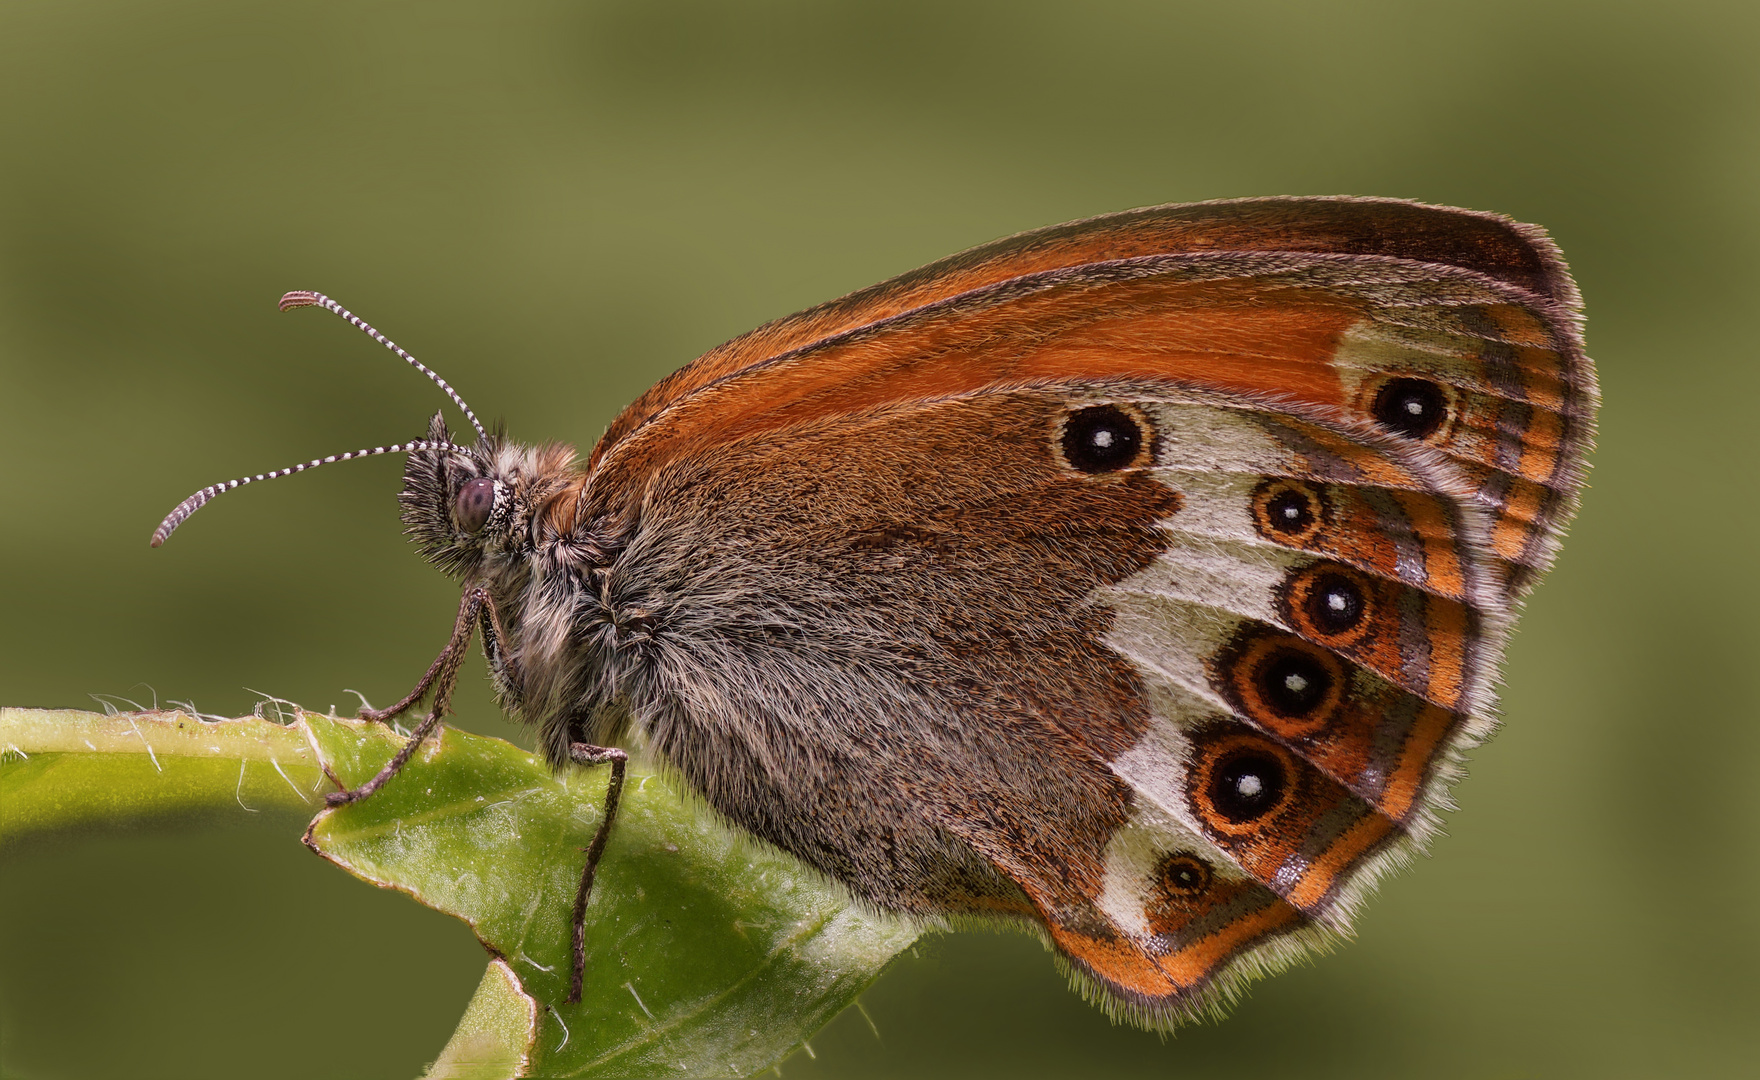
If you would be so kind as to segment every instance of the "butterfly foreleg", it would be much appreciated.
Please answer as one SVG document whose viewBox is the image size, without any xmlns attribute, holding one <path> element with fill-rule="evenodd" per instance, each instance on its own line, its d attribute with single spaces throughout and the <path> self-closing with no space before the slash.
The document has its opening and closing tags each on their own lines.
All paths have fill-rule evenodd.
<svg viewBox="0 0 1760 1080">
<path fill-rule="evenodd" d="M 486 606 L 493 612 L 494 604 L 486 589 L 479 586 L 468 589 L 463 594 L 454 627 L 448 642 L 409 694 L 395 704 L 383 709 L 362 708 L 357 718 L 377 722 L 387 722 L 407 711 L 438 686 L 440 690 L 436 697 L 436 704 L 440 704 L 440 696 L 448 697 L 469 642 L 472 629 L 480 611 Z"/>
<path fill-rule="evenodd" d="M 326 798 L 327 805 L 338 806 L 358 801 L 374 793 L 399 772 L 428 735 L 438 726 L 448 707 L 473 630 L 481 612 L 488 609 L 493 626 L 500 628 L 493 601 L 487 589 L 479 586 L 465 590 L 452 634 L 447 644 L 409 695 L 395 705 L 383 710 L 362 709 L 360 718 L 383 723 L 407 710 L 432 691 L 433 707 L 392 759 L 369 781 L 354 790 L 330 793 Z"/>
<path fill-rule="evenodd" d="M 510 696 L 517 704 L 518 690 L 523 684 L 519 667 L 511 650 L 509 638 L 492 595 L 486 592 L 479 616 L 479 625 L 483 640 L 483 648 L 497 692 L 503 699 L 503 704 L 507 706 Z"/>
<path fill-rule="evenodd" d="M 586 859 L 573 910 L 572 925 L 572 966 L 568 1004 L 579 1003 L 582 995 L 585 959 L 584 923 L 587 904 L 599 862 L 604 852 L 620 801 L 628 756 L 625 750 L 582 742 L 572 742 L 569 747 L 569 757 L 574 763 L 589 766 L 609 763 L 611 775 L 606 791 L 602 818 L 591 844 L 586 850 Z"/>
</svg>

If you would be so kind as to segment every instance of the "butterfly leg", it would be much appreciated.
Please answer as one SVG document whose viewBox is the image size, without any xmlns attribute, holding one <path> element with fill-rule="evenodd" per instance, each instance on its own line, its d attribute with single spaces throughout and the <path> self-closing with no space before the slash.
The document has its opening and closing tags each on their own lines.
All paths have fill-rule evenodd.
<svg viewBox="0 0 1760 1080">
<path fill-rule="evenodd" d="M 407 711 L 424 697 L 447 673 L 454 679 L 468 644 L 472 626 L 485 604 L 493 611 L 493 604 L 486 589 L 476 587 L 466 590 L 462 597 L 454 629 L 448 643 L 408 695 L 395 704 L 385 709 L 362 708 L 357 718 L 378 722 L 385 722 Z M 445 688 L 448 697 L 451 687 L 449 679 Z M 499 629 L 498 618 L 494 621 Z"/>
<path fill-rule="evenodd" d="M 352 790 L 332 793 L 326 796 L 326 805 L 338 806 L 356 802 L 374 793 L 400 771 L 423 741 L 439 724 L 446 711 L 479 614 L 486 606 L 493 612 L 494 606 L 487 589 L 475 586 L 464 593 L 451 638 L 412 692 L 397 704 L 382 710 L 363 709 L 360 718 L 382 723 L 407 710 L 431 690 L 434 696 L 432 708 L 398 752 L 371 780 Z"/>
<path fill-rule="evenodd" d="M 492 597 L 488 595 L 479 615 L 479 629 L 483 650 L 490 669 L 491 681 L 500 702 L 506 707 L 511 700 L 518 701 L 518 688 L 523 685 L 519 667 L 509 647 L 509 637 L 501 621 L 498 609 Z"/>
<path fill-rule="evenodd" d="M 577 764 L 589 766 L 610 763 L 611 775 L 606 792 L 602 819 L 586 854 L 586 862 L 573 909 L 572 926 L 572 969 L 567 1004 L 580 1003 L 583 988 L 585 957 L 584 922 L 587 904 L 598 864 L 604 852 L 620 801 L 628 755 L 624 750 L 581 742 L 570 743 L 569 756 Z"/>
</svg>

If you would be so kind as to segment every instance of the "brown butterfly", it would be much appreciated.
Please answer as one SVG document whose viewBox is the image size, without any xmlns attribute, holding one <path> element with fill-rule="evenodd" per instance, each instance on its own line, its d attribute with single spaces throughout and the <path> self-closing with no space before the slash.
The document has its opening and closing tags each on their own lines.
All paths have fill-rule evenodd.
<svg viewBox="0 0 1760 1080">
<path fill-rule="evenodd" d="M 1375 879 L 1425 845 L 1467 750 L 1491 734 L 1498 662 L 1519 601 L 1549 564 L 1579 495 L 1598 397 L 1572 278 L 1543 231 L 1493 215 L 1384 199 L 1277 198 L 1152 207 L 1026 233 L 977 248 L 748 333 L 669 376 L 618 416 L 582 468 L 568 446 L 521 447 L 480 426 L 474 444 L 455 444 L 438 414 L 423 440 L 323 460 L 408 451 L 402 518 L 425 556 L 466 586 L 452 640 L 408 699 L 370 716 L 388 720 L 432 692 L 435 707 L 391 766 L 341 803 L 376 791 L 440 719 L 473 630 L 482 634 L 496 692 L 554 765 L 611 763 L 614 775 L 576 905 L 574 994 L 580 993 L 585 903 L 620 792 L 625 752 L 608 746 L 631 728 L 726 820 L 805 861 L 877 907 L 933 920 L 1000 919 L 1038 930 L 1112 1014 L 1160 1027 L 1218 1007 L 1247 980 L 1344 931 Z M 155 545 L 208 498 L 247 479 L 198 492 L 160 525 Z M 325 305 L 415 362 L 327 297 L 292 292 L 282 306 Z"/>
</svg>

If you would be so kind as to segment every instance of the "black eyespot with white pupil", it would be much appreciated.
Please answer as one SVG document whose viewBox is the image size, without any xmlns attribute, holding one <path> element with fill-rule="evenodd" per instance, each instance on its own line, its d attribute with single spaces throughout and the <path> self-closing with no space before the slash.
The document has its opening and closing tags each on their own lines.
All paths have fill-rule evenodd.
<svg viewBox="0 0 1760 1080">
<path fill-rule="evenodd" d="M 1447 400 L 1441 388 L 1433 382 L 1415 378 L 1397 378 L 1386 383 L 1377 394 L 1372 409 L 1374 417 L 1383 427 L 1412 438 L 1424 438 L 1439 429 L 1447 418 Z"/>
<path fill-rule="evenodd" d="M 1307 613 L 1314 626 L 1328 634 L 1341 634 L 1353 629 L 1363 620 L 1367 605 L 1365 597 L 1357 584 L 1341 574 L 1329 573 L 1321 576 L 1312 586 L 1307 599 Z"/>
<path fill-rule="evenodd" d="M 1096 406 L 1079 410 L 1070 415 L 1066 424 L 1062 441 L 1064 456 L 1074 468 L 1087 473 L 1109 472 L 1123 468 L 1135 461 L 1143 442 L 1143 432 L 1136 420 L 1115 406 Z"/>
<path fill-rule="evenodd" d="M 1163 890 L 1171 897 L 1191 897 L 1199 895 L 1207 890 L 1211 882 L 1211 873 L 1208 866 L 1201 860 L 1189 854 L 1177 854 L 1166 857 L 1159 869 L 1159 878 Z"/>
<path fill-rule="evenodd" d="M 462 486 L 455 499 L 454 516 L 459 528 L 466 533 L 474 534 L 480 531 L 487 522 L 495 503 L 495 481 L 485 477 L 471 480 Z"/>
<path fill-rule="evenodd" d="M 1208 793 L 1210 803 L 1218 813 L 1232 823 L 1239 824 L 1255 820 L 1278 806 L 1289 781 L 1283 763 L 1270 753 L 1248 749 L 1230 755 L 1217 765 L 1211 775 Z"/>
<path fill-rule="evenodd" d="M 1289 489 L 1275 495 L 1267 505 L 1267 517 L 1272 528 L 1282 533 L 1293 534 L 1304 532 L 1315 520 L 1315 510 L 1309 497 L 1301 491 Z"/>
<path fill-rule="evenodd" d="M 1305 717 L 1325 702 L 1332 687 L 1333 675 L 1311 656 L 1302 651 L 1286 648 L 1273 653 L 1263 664 L 1258 672 L 1259 692 L 1271 707 L 1288 717 Z"/>
</svg>

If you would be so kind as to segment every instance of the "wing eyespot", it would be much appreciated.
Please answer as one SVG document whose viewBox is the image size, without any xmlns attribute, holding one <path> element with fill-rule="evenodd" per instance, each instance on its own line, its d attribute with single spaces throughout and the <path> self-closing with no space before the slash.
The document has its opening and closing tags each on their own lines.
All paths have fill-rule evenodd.
<svg viewBox="0 0 1760 1080">
<path fill-rule="evenodd" d="M 1254 681 L 1260 697 L 1279 713 L 1287 717 L 1307 717 L 1321 711 L 1321 707 L 1334 693 L 1337 681 L 1329 666 L 1305 651 L 1285 648 L 1271 653 L 1254 672 Z"/>
<path fill-rule="evenodd" d="M 1225 736 L 1201 747 L 1195 771 L 1198 781 L 1193 788 L 1194 809 L 1205 826 L 1224 836 L 1241 836 L 1257 832 L 1265 821 L 1278 815 L 1293 802 L 1300 775 L 1291 753 L 1275 743 L 1257 735 L 1243 733 Z"/>
<path fill-rule="evenodd" d="M 1378 615 L 1379 591 L 1364 574 L 1340 564 L 1322 562 L 1297 570 L 1282 590 L 1285 612 L 1293 628 L 1303 636 L 1333 648 L 1349 647 L 1360 641 L 1374 627 Z"/>
<path fill-rule="evenodd" d="M 1347 666 L 1333 653 L 1299 637 L 1268 631 L 1247 638 L 1243 644 L 1225 653 L 1218 665 L 1220 688 L 1248 720 L 1281 737 L 1295 739 L 1305 738 L 1325 728 L 1341 710 L 1349 678 Z"/>
<path fill-rule="evenodd" d="M 1308 546 L 1329 523 L 1331 511 L 1322 491 L 1316 486 L 1302 481 L 1284 478 L 1273 478 L 1261 482 L 1253 492 L 1252 508 L 1255 527 L 1261 536 L 1280 544 L 1291 546 Z"/>
<path fill-rule="evenodd" d="M 1210 887 L 1212 880 L 1211 870 L 1204 861 L 1188 853 L 1173 853 L 1164 858 L 1156 868 L 1156 881 L 1162 897 L 1167 901 L 1186 900 L 1203 895 Z"/>
<path fill-rule="evenodd" d="M 1084 407 L 1069 413 L 1062 424 L 1058 444 L 1062 458 L 1069 466 L 1083 473 L 1094 474 L 1113 472 L 1144 463 L 1153 442 L 1153 429 L 1146 417 L 1136 410 L 1114 404 Z"/>
<path fill-rule="evenodd" d="M 1392 432 L 1413 439 L 1426 439 L 1442 429 L 1451 416 L 1449 396 L 1442 386 L 1430 380 L 1413 377 L 1396 377 L 1383 382 L 1375 394 L 1370 409 L 1371 414 L 1380 425 Z"/>
</svg>

